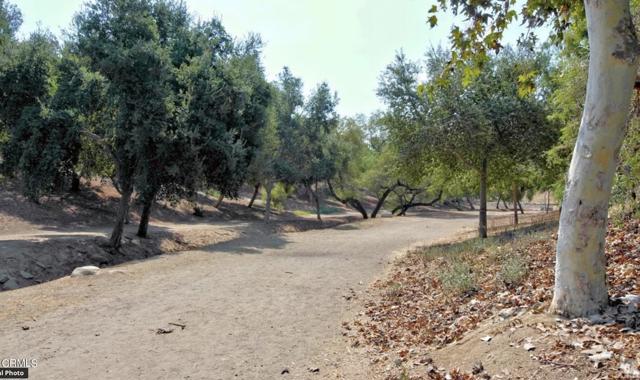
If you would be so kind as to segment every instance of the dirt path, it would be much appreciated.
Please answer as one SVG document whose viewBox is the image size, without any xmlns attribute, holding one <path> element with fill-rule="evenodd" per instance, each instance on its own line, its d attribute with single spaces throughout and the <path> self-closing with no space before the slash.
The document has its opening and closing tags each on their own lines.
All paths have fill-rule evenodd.
<svg viewBox="0 0 640 380">
<path fill-rule="evenodd" d="M 475 224 L 475 214 L 432 212 L 425 215 L 349 224 L 330 229 L 279 235 L 248 229 L 237 239 L 203 250 L 164 256 L 118 267 L 116 271 L 89 278 L 64 278 L 49 283 L 0 294 L 0 358 L 37 358 L 38 366 L 30 371 L 30 379 L 297 379 L 335 377 L 339 371 L 331 361 L 341 355 L 335 341 L 340 340 L 341 322 L 359 307 L 351 296 L 361 294 L 372 280 L 380 275 L 395 252 L 417 242 L 436 240 L 449 237 Z M 309 373 L 308 367 L 319 367 L 319 373 Z M 167 334 L 157 334 L 158 329 L 173 330 Z M 184 329 L 171 323 L 186 325 Z M 286 367 L 289 373 L 280 375 Z"/>
</svg>

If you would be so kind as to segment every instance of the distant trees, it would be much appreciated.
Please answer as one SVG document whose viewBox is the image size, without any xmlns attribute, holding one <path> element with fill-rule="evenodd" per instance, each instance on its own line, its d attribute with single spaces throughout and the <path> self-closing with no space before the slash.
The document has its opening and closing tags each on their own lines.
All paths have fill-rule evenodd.
<svg viewBox="0 0 640 380">
<path fill-rule="evenodd" d="M 249 168 L 251 180 L 256 187 L 253 196 L 257 195 L 259 185 L 264 187 L 266 196 L 264 221 L 269 222 L 271 214 L 272 200 L 272 192 L 276 183 L 295 184 L 302 180 L 305 168 L 304 145 L 302 134 L 302 111 L 304 103 L 304 97 L 302 91 L 302 81 L 293 75 L 286 66 L 278 77 L 277 81 L 270 86 L 271 101 L 265 115 L 265 128 L 261 130 L 258 140 L 259 144 L 257 151 Z"/>
<path fill-rule="evenodd" d="M 544 101 L 545 94 L 523 91 L 524 81 L 534 81 L 543 74 L 545 69 L 535 56 L 508 50 L 486 62 L 476 77 L 470 80 L 463 71 L 448 67 L 449 55 L 440 50 L 433 50 L 429 53 L 426 68 L 409 61 L 403 54 L 398 55 L 382 76 L 379 92 L 390 108 L 385 118 L 393 141 L 397 143 L 406 163 L 427 175 L 441 172 L 443 167 L 452 179 L 457 177 L 451 173 L 471 171 L 476 172 L 480 197 L 479 236 L 487 237 L 486 203 L 490 172 L 497 176 L 509 175 L 516 165 L 526 165 L 540 158 L 555 140 L 556 128 L 547 121 L 548 110 Z M 420 83 L 417 76 L 421 73 L 426 74 L 427 82 Z M 440 75 L 445 69 L 449 70 L 446 80 Z"/>
<path fill-rule="evenodd" d="M 335 108 L 338 102 L 337 95 L 330 90 L 328 84 L 322 82 L 312 93 L 305 105 L 301 136 L 303 155 L 305 159 L 302 182 L 312 196 L 315 202 L 317 219 L 321 221 L 321 198 L 317 188 L 319 184 L 332 178 L 335 173 L 335 150 L 330 137 L 335 131 L 339 120 Z"/>
<path fill-rule="evenodd" d="M 171 0 L 92 0 L 75 16 L 69 38 L 62 47 L 48 32 L 38 32 L 22 42 L 14 37 L 22 18 L 17 8 L 3 0 L 0 4 L 0 40 L 2 47 L 0 74 L 0 167 L 4 175 L 18 177 L 26 196 L 36 202 L 44 195 L 63 187 L 78 190 L 81 176 L 108 176 L 121 196 L 110 241 L 112 248 L 119 248 L 131 205 L 137 200 L 141 207 L 138 236 L 147 237 L 149 220 L 155 200 L 187 198 L 196 201 L 199 192 L 215 189 L 224 197 L 236 197 L 240 187 L 249 180 L 257 192 L 264 186 L 268 199 L 276 183 L 303 186 L 312 195 L 317 217 L 321 218 L 321 186 L 336 175 L 337 96 L 326 83 L 320 83 L 306 100 L 302 92 L 302 81 L 285 68 L 276 83 L 266 82 L 260 60 L 261 40 L 253 34 L 243 41 L 232 38 L 217 19 L 195 22 L 182 2 Z M 269 219 L 271 202 L 267 200 L 265 219 Z"/>
<path fill-rule="evenodd" d="M 0 118 L 9 136 L 2 150 L 2 172 L 7 176 L 19 170 L 23 171 L 25 178 L 25 194 L 36 201 L 39 193 L 48 185 L 52 184 L 52 179 L 62 170 L 60 166 L 63 152 L 57 151 L 56 144 L 65 138 L 59 134 L 65 134 L 48 106 L 54 95 L 55 87 L 51 79 L 54 77 L 58 62 L 57 42 L 48 34 L 38 32 L 31 35 L 28 40 L 16 45 L 5 57 L 6 64 L 0 73 Z M 42 155 L 43 159 L 40 163 L 37 156 Z"/>
</svg>

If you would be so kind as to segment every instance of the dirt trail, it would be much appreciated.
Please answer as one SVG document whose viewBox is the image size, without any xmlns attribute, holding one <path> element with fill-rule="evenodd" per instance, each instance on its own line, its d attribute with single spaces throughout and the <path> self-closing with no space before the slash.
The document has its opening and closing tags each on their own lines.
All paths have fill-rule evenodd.
<svg viewBox="0 0 640 380">
<path fill-rule="evenodd" d="M 329 229 L 287 234 L 270 234 L 249 228 L 237 239 L 202 250 L 162 256 L 145 261 L 119 266 L 117 271 L 87 278 L 64 278 L 41 285 L 0 293 L 0 358 L 37 358 L 38 366 L 30 371 L 30 379 L 298 379 L 336 377 L 340 372 L 340 356 L 341 322 L 360 308 L 352 297 L 362 294 L 373 279 L 380 275 L 395 252 L 415 243 L 443 239 L 475 225 L 476 213 L 429 212 L 422 215 L 349 224 Z M 349 379 L 368 378 L 364 373 L 351 372 Z M 310 373 L 308 367 L 319 367 L 319 373 Z M 173 332 L 158 335 L 158 328 Z M 280 375 L 286 367 L 289 373 Z"/>
</svg>

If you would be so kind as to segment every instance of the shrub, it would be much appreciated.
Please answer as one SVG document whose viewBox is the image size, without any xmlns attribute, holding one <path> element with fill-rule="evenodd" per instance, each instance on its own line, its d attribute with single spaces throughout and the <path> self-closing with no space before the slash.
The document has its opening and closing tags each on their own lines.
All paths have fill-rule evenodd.
<svg viewBox="0 0 640 380">
<path fill-rule="evenodd" d="M 271 195 L 271 205 L 272 209 L 279 210 L 283 210 L 285 207 L 285 203 L 287 199 L 293 191 L 293 189 L 281 183 L 276 183 L 272 190 Z M 261 195 L 262 202 L 266 204 L 266 192 L 263 186 L 262 188 Z"/>
<path fill-rule="evenodd" d="M 526 261 L 522 256 L 518 255 L 513 255 L 506 258 L 503 263 L 498 277 L 505 285 L 510 286 L 515 286 L 519 285 L 527 274 L 527 265 Z"/>
<path fill-rule="evenodd" d="M 446 269 L 439 274 L 439 279 L 444 289 L 450 291 L 457 293 L 462 293 L 473 290 L 476 284 L 475 277 L 471 267 L 467 262 L 455 260 L 448 264 Z"/>
</svg>

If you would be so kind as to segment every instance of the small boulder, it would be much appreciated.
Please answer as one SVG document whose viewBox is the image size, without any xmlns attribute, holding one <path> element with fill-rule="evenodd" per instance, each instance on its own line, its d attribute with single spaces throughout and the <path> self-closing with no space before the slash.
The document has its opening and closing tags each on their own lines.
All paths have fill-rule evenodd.
<svg viewBox="0 0 640 380">
<path fill-rule="evenodd" d="M 0 284 L 3 284 L 9 280 L 10 278 L 7 274 L 6 272 L 0 272 Z"/>
<path fill-rule="evenodd" d="M 26 271 L 22 270 L 21 272 L 20 270 L 20 275 L 25 279 L 29 280 L 34 278 L 34 275 Z"/>
<path fill-rule="evenodd" d="M 15 279 L 11 278 L 10 278 L 2 285 L 2 289 L 5 290 L 13 290 L 18 288 L 19 286 Z"/>
<path fill-rule="evenodd" d="M 89 276 L 98 274 L 100 270 L 101 269 L 95 266 L 84 266 L 82 267 L 78 267 L 74 269 L 71 275 L 71 277 Z"/>
<path fill-rule="evenodd" d="M 111 262 L 110 261 L 109 257 L 101 253 L 97 252 L 91 252 L 86 256 L 93 262 L 98 264 L 99 265 L 107 265 Z"/>
<path fill-rule="evenodd" d="M 380 210 L 379 212 L 379 216 L 382 218 L 389 218 L 393 217 L 393 214 L 390 212 L 386 210 Z"/>
<path fill-rule="evenodd" d="M 511 308 L 507 308 L 500 310 L 498 314 L 501 318 L 506 319 L 507 319 L 513 316 L 517 313 L 518 309 L 515 307 L 509 307 Z"/>
</svg>

